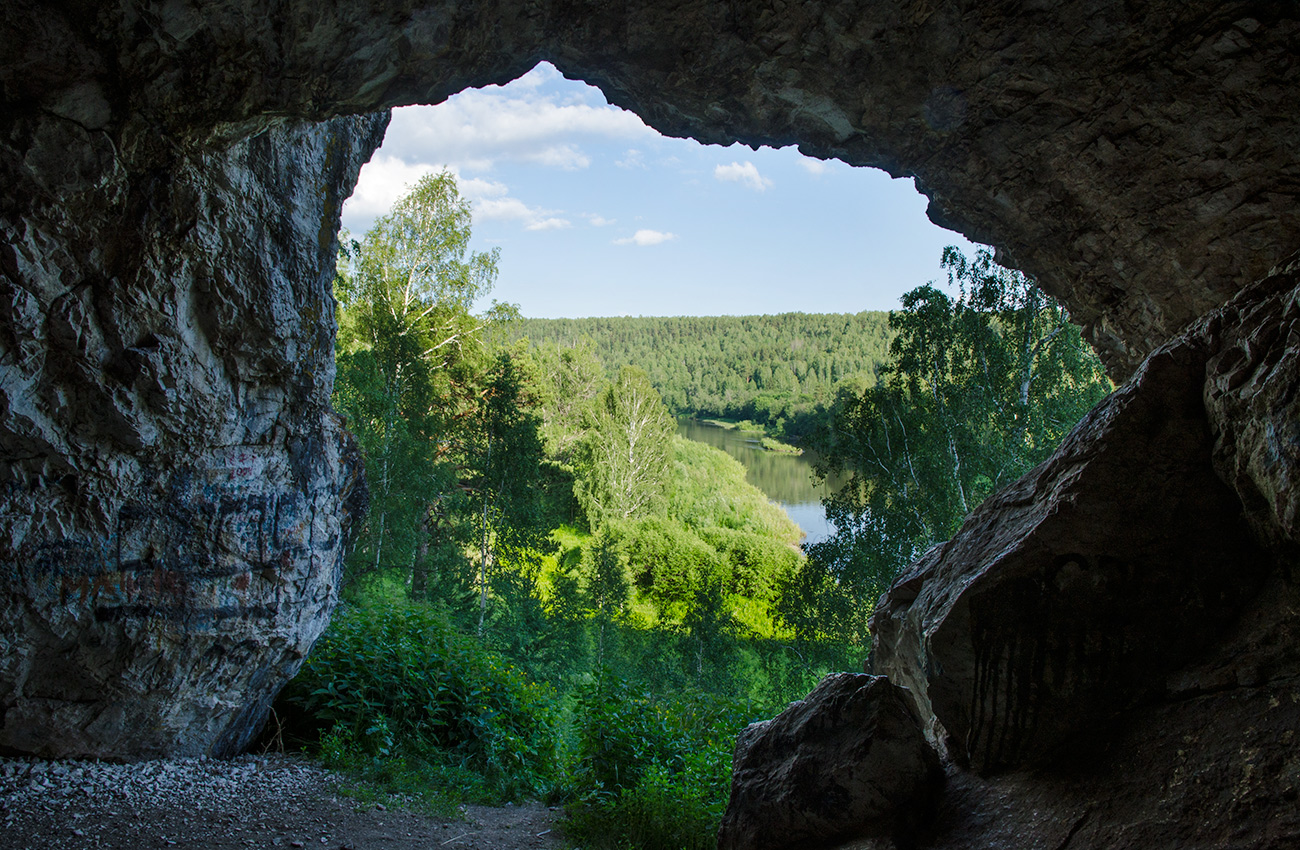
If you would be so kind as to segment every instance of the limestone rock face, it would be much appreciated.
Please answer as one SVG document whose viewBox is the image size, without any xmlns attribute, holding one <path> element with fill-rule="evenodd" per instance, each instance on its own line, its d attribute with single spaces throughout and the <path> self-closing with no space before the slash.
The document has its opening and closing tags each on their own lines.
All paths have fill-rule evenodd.
<svg viewBox="0 0 1300 850">
<path fill-rule="evenodd" d="M 1084 322 L 1115 376 L 1128 376 L 1157 348 L 1134 382 L 1090 417 L 1058 456 L 996 499 L 952 542 L 926 557 L 891 593 L 877 618 L 880 668 L 911 689 L 936 741 L 981 771 L 1017 771 L 1079 740 L 1079 733 L 1163 705 L 1186 731 L 1197 716 L 1250 726 L 1251 712 L 1290 696 L 1189 696 L 1206 714 L 1160 702 L 1166 689 L 1296 557 L 1296 304 L 1285 271 L 1256 290 L 1247 287 L 1300 246 L 1300 8 L 1261 0 L 1081 0 L 1000 4 L 934 0 L 613 3 L 602 0 L 327 0 L 79 3 L 12 0 L 0 17 L 0 563 L 0 747 L 34 753 L 127 756 L 237 751 L 327 619 L 348 524 L 365 502 L 355 453 L 329 407 L 333 321 L 329 291 L 339 204 L 384 130 L 377 111 L 515 77 L 545 58 L 667 133 L 723 143 L 779 144 L 916 179 L 935 221 L 998 247 L 1004 260 L 1034 274 Z M 1263 651 L 1253 676 L 1279 689 L 1294 661 Z M 1283 606 L 1252 647 L 1292 636 Z M 1193 677 L 1211 690 L 1234 678 L 1226 661 Z M 1090 827 L 1083 820 L 1042 846 L 1063 846 Z M 1204 766 L 1203 788 L 1236 787 Z M 1116 759 L 1097 769 L 1115 771 L 1146 762 Z M 1176 789 L 1181 776 L 1145 774 Z"/>
<path fill-rule="evenodd" d="M 385 117 L 336 119 L 323 125 L 277 119 L 241 142 L 194 150 L 161 150 L 150 135 L 137 141 L 148 170 L 122 155 L 124 136 L 114 140 L 68 119 L 44 116 L 16 123 L 25 156 L 3 158 L 6 193 L 0 213 L 0 483 L 0 749 L 52 756 L 132 757 L 237 753 L 259 728 L 275 695 L 329 620 L 350 520 L 365 506 L 359 453 L 328 404 L 333 375 L 332 280 L 339 206 L 363 162 L 381 138 Z"/>
<path fill-rule="evenodd" d="M 1257 591 L 1272 562 L 1252 541 L 1235 495 L 1215 475 L 1210 460 L 1212 435 L 1201 397 L 1207 353 L 1203 339 L 1174 342 L 1151 356 L 1131 382 L 1104 401 L 1080 423 L 1053 457 L 979 506 L 952 540 L 929 551 L 884 595 L 873 616 L 874 669 L 909 689 L 949 736 L 944 740 L 954 758 L 982 772 L 1046 755 L 1055 744 L 1146 696 L 1162 675 L 1206 647 Z"/>
<path fill-rule="evenodd" d="M 1216 437 L 1214 459 L 1217 472 L 1239 493 L 1254 531 L 1284 559 L 1295 564 L 1300 550 L 1300 393 L 1300 255 L 1295 255 L 1257 286 L 1211 318 L 1206 333 L 1220 340 L 1208 365 L 1205 401 Z"/>
<path fill-rule="evenodd" d="M 941 775 L 938 757 L 924 738 L 920 718 L 905 693 L 882 677 L 843 673 L 828 675 L 804 700 L 794 703 L 774 719 L 748 726 L 736 743 L 730 802 L 719 833 L 718 850 L 779 850 L 783 848 L 831 846 L 852 838 L 888 838 L 896 831 L 911 832 L 933 798 Z"/>
<path fill-rule="evenodd" d="M 1225 847 L 1282 850 L 1300 845 L 1300 756 L 1294 742 L 1300 722 L 1300 694 L 1293 671 L 1300 669 L 1300 596 L 1290 582 L 1272 581 L 1201 662 L 1162 681 L 1165 693 L 1129 711 L 1111 725 L 1096 729 L 1057 750 L 1049 765 L 984 776 L 950 767 L 935 817 L 913 846 L 927 850 L 967 850 L 972 847 L 1065 848 L 1072 850 L 1220 850 Z"/>
</svg>

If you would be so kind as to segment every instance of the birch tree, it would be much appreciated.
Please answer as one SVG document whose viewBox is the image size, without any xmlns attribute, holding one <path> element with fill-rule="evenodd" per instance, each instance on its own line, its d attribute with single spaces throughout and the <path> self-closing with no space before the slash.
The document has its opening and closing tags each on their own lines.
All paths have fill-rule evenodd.
<svg viewBox="0 0 1300 850">
<path fill-rule="evenodd" d="M 809 559 L 786 607 L 791 621 L 834 623 L 860 641 L 865 639 L 865 619 L 875 600 L 903 567 L 933 544 L 948 538 L 982 500 L 1048 457 L 1076 422 L 1111 389 L 1100 363 L 1064 310 L 1025 275 L 998 266 L 984 249 L 970 259 L 951 247 L 942 256 L 950 293 L 928 284 L 903 295 L 902 310 L 891 313 L 889 325 L 895 333 L 889 357 L 874 386 L 842 392 L 834 404 L 829 430 L 817 441 L 819 476 L 846 476 L 846 484 L 823 501 L 836 535 L 809 548 Z"/>
<path fill-rule="evenodd" d="M 497 273 L 498 252 L 471 252 L 471 211 L 449 172 L 424 177 L 359 241 L 351 241 L 343 252 L 335 285 L 338 325 L 334 406 L 345 416 L 364 453 L 371 508 L 350 563 L 355 570 L 401 569 L 410 576 L 418 596 L 424 586 L 423 564 L 431 535 L 446 543 L 452 533 L 445 520 L 458 514 L 451 504 L 460 500 L 455 460 L 449 456 L 450 436 L 475 404 L 477 376 L 484 370 L 483 330 L 510 310 L 495 304 L 480 316 L 471 312 L 475 302 L 489 293 Z"/>
<path fill-rule="evenodd" d="M 578 453 L 575 494 L 594 532 L 610 521 L 628 520 L 663 512 L 665 505 L 665 486 L 668 468 L 672 460 L 672 439 L 676 424 L 646 374 L 636 367 L 624 367 L 616 380 L 600 394 L 589 410 L 586 436 Z"/>
</svg>

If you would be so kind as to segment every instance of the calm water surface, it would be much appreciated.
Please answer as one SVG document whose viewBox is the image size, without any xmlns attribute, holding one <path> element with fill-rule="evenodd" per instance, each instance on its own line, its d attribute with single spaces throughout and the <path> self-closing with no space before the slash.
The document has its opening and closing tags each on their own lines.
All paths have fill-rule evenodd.
<svg viewBox="0 0 1300 850">
<path fill-rule="evenodd" d="M 746 466 L 747 480 L 783 508 L 806 534 L 805 542 L 818 542 L 833 534 L 833 529 L 827 521 L 820 500 L 828 488 L 814 485 L 811 474 L 815 458 L 810 451 L 798 456 L 762 450 L 759 440 L 762 433 L 725 429 L 695 421 L 678 419 L 677 432 L 684 437 L 722 449 Z"/>
</svg>

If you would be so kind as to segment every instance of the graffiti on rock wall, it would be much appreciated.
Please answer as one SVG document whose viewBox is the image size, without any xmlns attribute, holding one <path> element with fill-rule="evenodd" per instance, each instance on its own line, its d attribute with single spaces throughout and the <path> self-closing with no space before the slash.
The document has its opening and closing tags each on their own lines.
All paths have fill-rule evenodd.
<svg viewBox="0 0 1300 850">
<path fill-rule="evenodd" d="M 217 476 L 210 473 L 200 480 L 178 471 L 148 498 L 122 504 L 107 541 L 63 541 L 44 547 L 28 565 L 36 584 L 63 606 L 92 613 L 97 620 L 111 622 L 149 618 L 194 621 L 276 617 L 288 583 L 295 581 L 294 568 L 311 560 L 312 509 L 301 490 L 269 486 L 278 477 L 258 463 L 257 451 L 233 453 L 230 466 Z"/>
</svg>

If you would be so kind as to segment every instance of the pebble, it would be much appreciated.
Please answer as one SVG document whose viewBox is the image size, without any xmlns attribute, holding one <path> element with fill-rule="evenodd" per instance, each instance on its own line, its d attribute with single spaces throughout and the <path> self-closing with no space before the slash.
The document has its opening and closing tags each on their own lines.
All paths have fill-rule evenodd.
<svg viewBox="0 0 1300 850">
<path fill-rule="evenodd" d="M 137 812 L 171 807 L 193 812 L 239 811 L 235 802 L 249 799 L 278 799 L 295 796 L 322 782 L 323 772 L 295 757 L 246 755 L 226 761 L 205 758 L 184 758 L 123 764 L 89 760 L 51 761 L 21 758 L 0 758 L 0 813 L 7 827 L 22 822 L 67 823 L 68 833 L 86 841 L 93 822 L 135 818 Z M 173 840 L 163 837 L 163 842 L 174 847 Z"/>
</svg>

